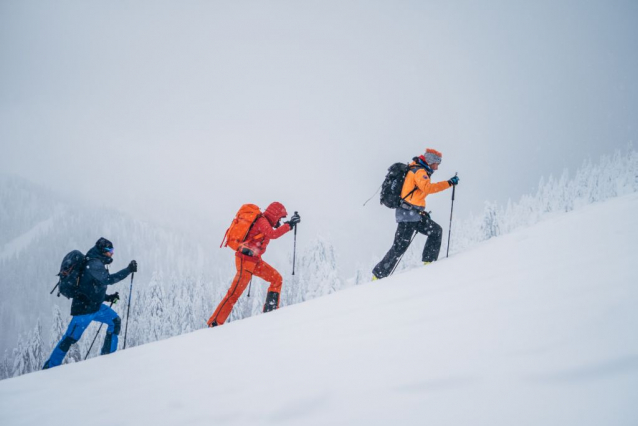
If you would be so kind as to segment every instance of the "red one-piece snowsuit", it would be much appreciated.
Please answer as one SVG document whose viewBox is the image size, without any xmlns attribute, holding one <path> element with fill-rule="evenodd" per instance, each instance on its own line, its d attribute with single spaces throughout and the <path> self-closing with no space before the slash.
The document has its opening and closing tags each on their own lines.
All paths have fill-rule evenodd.
<svg viewBox="0 0 638 426">
<path fill-rule="evenodd" d="M 234 305 L 248 285 L 254 275 L 270 283 L 267 298 L 264 307 L 264 312 L 279 308 L 279 301 L 282 284 L 282 277 L 274 268 L 260 258 L 265 252 L 270 240 L 278 238 L 290 231 L 290 227 L 287 223 L 277 228 L 273 228 L 282 218 L 288 216 L 284 206 L 277 202 L 273 202 L 255 222 L 249 232 L 245 241 L 236 253 L 235 261 L 237 272 L 228 291 L 208 321 L 209 326 L 222 325 L 230 314 Z M 243 253 L 253 253 L 251 255 Z"/>
</svg>

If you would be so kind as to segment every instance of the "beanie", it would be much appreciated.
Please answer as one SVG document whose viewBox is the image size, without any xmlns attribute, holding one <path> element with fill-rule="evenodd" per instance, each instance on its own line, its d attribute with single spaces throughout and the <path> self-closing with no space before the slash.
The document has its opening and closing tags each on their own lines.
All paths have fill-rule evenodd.
<svg viewBox="0 0 638 426">
<path fill-rule="evenodd" d="M 442 154 L 434 149 L 429 148 L 427 148 L 424 156 L 426 161 L 429 165 L 436 164 L 440 164 L 442 159 Z"/>
<path fill-rule="evenodd" d="M 99 250 L 102 253 L 106 251 L 105 249 L 108 248 L 113 248 L 113 246 L 112 242 L 103 237 L 101 237 L 96 243 L 95 245 Z"/>
</svg>

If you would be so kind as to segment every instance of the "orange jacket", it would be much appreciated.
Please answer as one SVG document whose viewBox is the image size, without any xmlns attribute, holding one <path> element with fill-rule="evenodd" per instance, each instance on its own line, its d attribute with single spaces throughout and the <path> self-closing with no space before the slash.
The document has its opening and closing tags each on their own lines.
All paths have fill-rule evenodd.
<svg viewBox="0 0 638 426">
<path fill-rule="evenodd" d="M 426 203 L 425 199 L 428 195 L 443 191 L 451 186 L 447 181 L 432 183 L 425 169 L 417 165 L 416 161 L 410 164 L 410 171 L 407 173 L 402 190 L 401 197 L 406 199 L 404 201 L 415 206 L 425 208 Z M 408 194 L 416 187 L 417 188 L 409 197 Z"/>
</svg>

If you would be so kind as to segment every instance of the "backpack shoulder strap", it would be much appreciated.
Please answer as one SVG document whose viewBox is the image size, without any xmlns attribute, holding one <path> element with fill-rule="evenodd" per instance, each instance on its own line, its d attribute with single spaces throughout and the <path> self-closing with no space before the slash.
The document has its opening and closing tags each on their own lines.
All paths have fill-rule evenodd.
<svg viewBox="0 0 638 426">
<path fill-rule="evenodd" d="M 409 164 L 409 168 L 408 172 L 412 172 L 415 173 L 420 169 L 424 169 L 423 167 L 417 164 L 415 164 L 411 166 Z M 405 201 L 407 198 L 411 197 L 414 192 L 418 189 L 417 185 L 415 184 L 414 188 L 404 197 L 401 198 L 401 201 Z"/>
</svg>

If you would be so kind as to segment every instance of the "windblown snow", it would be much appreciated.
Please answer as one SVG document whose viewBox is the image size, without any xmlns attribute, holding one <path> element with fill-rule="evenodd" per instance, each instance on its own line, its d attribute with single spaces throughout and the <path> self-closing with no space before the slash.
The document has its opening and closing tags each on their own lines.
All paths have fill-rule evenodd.
<svg viewBox="0 0 638 426">
<path fill-rule="evenodd" d="M 247 425 L 270 424 L 315 425 L 638 425 L 638 264 L 636 256 L 638 233 L 638 193 L 556 216 L 535 226 L 496 238 L 435 264 L 266 314 L 77 363 L 0 382 L 0 425 Z"/>
</svg>

